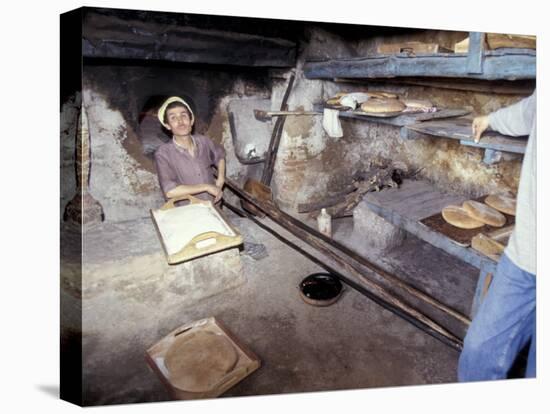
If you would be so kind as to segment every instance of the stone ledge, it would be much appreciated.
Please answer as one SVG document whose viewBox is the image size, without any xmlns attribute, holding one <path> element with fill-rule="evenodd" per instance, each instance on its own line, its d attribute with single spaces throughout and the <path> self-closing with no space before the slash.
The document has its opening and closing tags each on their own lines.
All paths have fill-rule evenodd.
<svg viewBox="0 0 550 414">
<path fill-rule="evenodd" d="M 139 219 L 130 221 L 113 223 L 104 223 L 85 232 L 83 236 L 82 262 L 76 256 L 73 261 L 64 258 L 61 277 L 61 288 L 73 296 L 90 299 L 106 294 L 111 294 L 144 302 L 152 301 L 158 304 L 159 300 L 194 302 L 240 285 L 246 282 L 243 272 L 238 248 L 234 248 L 176 265 L 168 264 L 151 219 Z"/>
</svg>

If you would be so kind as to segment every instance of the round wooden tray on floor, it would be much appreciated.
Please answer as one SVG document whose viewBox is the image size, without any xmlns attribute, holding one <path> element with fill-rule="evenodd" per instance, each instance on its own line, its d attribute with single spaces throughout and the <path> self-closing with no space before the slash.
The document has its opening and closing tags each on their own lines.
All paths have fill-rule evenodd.
<svg viewBox="0 0 550 414">
<path fill-rule="evenodd" d="M 167 351 L 165 358 L 165 365 L 169 372 L 169 379 L 172 385 L 182 390 L 192 392 L 202 392 L 209 391 L 228 373 L 234 368 L 238 360 L 238 353 L 232 343 L 226 338 L 211 332 L 200 331 L 187 334 L 177 338 Z"/>
</svg>

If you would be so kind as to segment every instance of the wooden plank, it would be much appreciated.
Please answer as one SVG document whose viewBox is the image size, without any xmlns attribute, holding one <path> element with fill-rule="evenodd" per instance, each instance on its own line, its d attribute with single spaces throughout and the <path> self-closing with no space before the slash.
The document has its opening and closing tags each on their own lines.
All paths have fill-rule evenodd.
<svg viewBox="0 0 550 414">
<path fill-rule="evenodd" d="M 452 77 L 482 79 L 510 79 L 536 79 L 536 53 L 528 49 L 516 49 L 512 51 L 509 49 L 496 51 L 484 52 L 483 73 L 468 73 L 467 67 L 468 55 L 460 54 L 443 54 L 423 55 L 412 57 L 402 55 L 380 56 L 318 60 L 307 60 L 304 66 L 304 75 L 310 79 L 357 78 L 369 78 L 416 77 Z"/>
<path fill-rule="evenodd" d="M 421 220 L 422 223 L 452 240 L 455 242 L 464 246 L 469 246 L 473 237 L 480 233 L 487 234 L 495 230 L 495 227 L 487 225 L 473 229 L 466 229 L 458 228 L 446 222 L 446 220 L 442 217 L 441 210 L 439 210 L 433 215 Z M 513 225 L 515 222 L 515 217 L 510 215 L 504 214 L 507 226 Z M 482 202 L 485 197 L 480 197 L 474 201 Z M 452 204 L 461 205 L 462 202 Z"/>
<path fill-rule="evenodd" d="M 472 140 L 461 140 L 462 145 L 508 152 L 520 154 L 524 154 L 526 149 L 528 137 L 520 138 L 507 137 L 500 135 L 484 135 L 477 144 Z"/>
<path fill-rule="evenodd" d="M 472 248 L 488 257 L 494 261 L 498 261 L 506 246 L 482 233 L 479 233 L 472 238 L 471 243 Z"/>
<path fill-rule="evenodd" d="M 445 205 L 461 203 L 468 198 L 453 194 L 447 194 L 438 190 L 431 184 L 426 181 L 420 180 L 416 181 L 412 180 L 404 180 L 399 188 L 394 188 L 386 189 L 378 193 L 371 193 L 365 197 L 372 202 L 384 207 L 388 208 L 397 213 L 408 217 L 415 220 L 420 220 L 433 215 L 439 213 Z"/>
<path fill-rule="evenodd" d="M 467 72 L 470 74 L 479 74 L 483 73 L 484 48 L 484 44 L 485 38 L 484 33 L 478 32 L 470 32 L 469 39 L 468 53 L 467 62 Z"/>
<path fill-rule="evenodd" d="M 527 142 L 526 138 L 518 137 L 512 137 L 499 134 L 493 131 L 486 132 L 478 143 L 474 142 L 471 126 L 471 120 L 463 118 L 434 121 L 429 121 L 405 126 L 405 131 L 402 130 L 401 138 L 408 139 L 425 138 L 425 135 L 455 139 L 459 140 L 461 144 L 481 148 L 486 148 L 508 152 L 521 154 L 525 153 Z"/>
<path fill-rule="evenodd" d="M 88 11 L 82 25 L 82 50 L 84 58 L 99 58 L 157 60 L 175 62 L 221 64 L 263 67 L 294 67 L 296 60 L 296 43 L 286 39 L 220 30 L 212 30 L 184 25 L 170 24 L 160 24 L 141 20 L 136 17 L 128 19 L 117 16 L 107 15 L 93 11 Z"/>
<path fill-rule="evenodd" d="M 470 248 L 460 246 L 447 237 L 420 222 L 420 220 L 433 214 L 440 213 L 442 207 L 449 204 L 459 204 L 467 198 L 463 196 L 443 193 L 425 181 L 405 180 L 399 189 L 390 189 L 375 193 L 368 193 L 363 200 L 371 210 L 393 224 L 411 233 L 425 241 L 453 255 L 474 266 L 479 268 L 490 259 Z M 420 195 L 424 198 L 423 202 L 419 202 L 414 209 L 405 208 L 414 199 L 415 195 Z M 428 196 L 430 189 L 434 197 Z M 420 215 L 419 211 L 423 209 L 424 213 Z M 401 195 L 397 194 L 402 191 Z"/>
<path fill-rule="evenodd" d="M 392 117 L 377 117 L 366 115 L 358 114 L 352 111 L 339 111 L 339 118 L 354 119 L 401 127 L 414 124 L 418 122 L 427 120 L 459 117 L 461 116 L 468 115 L 470 111 L 462 108 L 448 109 L 444 108 L 436 112 L 426 113 L 405 113 Z M 317 104 L 313 106 L 316 111 L 323 111 L 323 104 Z"/>
<path fill-rule="evenodd" d="M 385 85 L 390 84 L 424 86 L 443 89 L 460 90 L 499 94 L 514 94 L 521 95 L 526 97 L 532 94 L 535 89 L 536 84 L 533 79 L 529 79 L 513 81 L 505 80 L 497 80 L 490 83 L 484 80 L 456 78 L 456 79 L 443 78 L 399 77 L 400 78 L 374 79 L 357 79 L 335 78 L 333 82 L 354 84 Z"/>
</svg>

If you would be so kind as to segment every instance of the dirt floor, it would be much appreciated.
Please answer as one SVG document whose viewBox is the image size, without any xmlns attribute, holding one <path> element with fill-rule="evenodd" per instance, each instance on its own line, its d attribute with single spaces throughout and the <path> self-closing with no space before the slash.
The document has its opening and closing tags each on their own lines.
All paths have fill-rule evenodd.
<svg viewBox="0 0 550 414">
<path fill-rule="evenodd" d="M 206 317 L 215 316 L 262 360 L 260 369 L 227 391 L 222 397 L 289 393 L 446 383 L 455 382 L 458 352 L 373 302 L 347 285 L 341 299 L 329 307 L 316 307 L 306 304 L 300 297 L 298 287 L 301 280 L 308 275 L 323 269 L 248 219 L 237 216 L 224 209 L 230 220 L 242 233 L 249 251 L 242 249 L 239 254 L 245 281 L 220 293 L 188 305 L 183 300 L 162 309 L 163 296 L 153 280 L 140 286 L 140 297 L 120 293 L 123 289 L 82 300 L 83 319 L 94 319 L 85 325 L 94 328 L 83 334 L 84 404 L 96 405 L 169 400 L 170 396 L 158 378 L 145 363 L 144 354 L 146 349 L 176 327 Z M 464 314 L 468 315 L 479 271 L 411 236 L 399 247 L 384 253 L 373 250 L 368 252 L 369 258 L 390 271 L 407 279 Z M 352 230 L 351 218 L 334 221 L 335 238 L 345 243 Z M 441 317 L 433 316 L 462 338 L 465 329 Z M 267 219 L 262 220 L 307 250 L 306 246 Z M 251 258 L 250 246 L 265 247 L 264 258 Z M 64 294 L 66 310 L 77 305 L 77 300 Z M 154 311 L 162 307 L 161 317 Z"/>
</svg>

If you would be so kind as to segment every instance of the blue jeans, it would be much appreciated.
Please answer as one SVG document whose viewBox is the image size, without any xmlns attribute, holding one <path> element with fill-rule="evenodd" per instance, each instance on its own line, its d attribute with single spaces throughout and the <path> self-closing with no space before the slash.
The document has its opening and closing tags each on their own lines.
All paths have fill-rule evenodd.
<svg viewBox="0 0 550 414">
<path fill-rule="evenodd" d="M 478 310 L 464 340 L 464 346 L 459 359 L 458 372 L 458 381 L 471 381 L 492 380 L 506 378 L 507 374 L 519 352 L 527 343 L 531 339 L 526 372 L 526 377 L 536 377 L 536 276 L 524 271 L 515 265 L 504 253 L 498 264 L 497 269 L 486 296 Z"/>
</svg>

